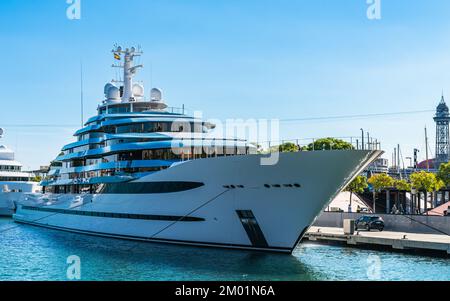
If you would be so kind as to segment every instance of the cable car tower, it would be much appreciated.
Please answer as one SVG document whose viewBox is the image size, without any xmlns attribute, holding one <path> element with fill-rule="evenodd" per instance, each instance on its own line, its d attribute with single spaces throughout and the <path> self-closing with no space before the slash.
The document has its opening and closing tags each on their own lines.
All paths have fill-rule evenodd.
<svg viewBox="0 0 450 301">
<path fill-rule="evenodd" d="M 445 102 L 443 94 L 441 100 L 437 107 L 436 112 L 434 119 L 436 126 L 436 152 L 435 167 L 437 170 L 442 163 L 447 163 L 449 160 L 450 147 L 449 145 L 450 141 L 449 132 L 449 128 L 450 118 L 449 109 Z"/>
</svg>

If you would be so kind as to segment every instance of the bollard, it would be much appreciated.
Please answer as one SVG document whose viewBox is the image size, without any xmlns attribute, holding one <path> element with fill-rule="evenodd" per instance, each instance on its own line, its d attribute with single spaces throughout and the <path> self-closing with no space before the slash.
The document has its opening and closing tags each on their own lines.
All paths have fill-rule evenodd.
<svg viewBox="0 0 450 301">
<path fill-rule="evenodd" d="M 343 226 L 344 234 L 349 235 L 354 235 L 355 231 L 355 220 L 353 219 L 344 219 L 343 224 Z"/>
</svg>

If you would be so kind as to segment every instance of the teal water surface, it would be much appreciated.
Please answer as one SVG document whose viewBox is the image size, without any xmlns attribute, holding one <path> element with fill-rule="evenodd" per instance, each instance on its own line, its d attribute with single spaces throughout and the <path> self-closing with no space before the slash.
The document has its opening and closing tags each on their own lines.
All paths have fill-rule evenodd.
<svg viewBox="0 0 450 301">
<path fill-rule="evenodd" d="M 2 218 L 0 222 L 0 280 L 67 280 L 67 258 L 73 254 L 80 258 L 80 272 L 81 280 L 450 280 L 450 259 L 382 252 L 308 243 L 301 244 L 292 255 L 267 254 L 250 252 L 135 242 L 75 234 L 16 224 L 10 219 Z"/>
</svg>

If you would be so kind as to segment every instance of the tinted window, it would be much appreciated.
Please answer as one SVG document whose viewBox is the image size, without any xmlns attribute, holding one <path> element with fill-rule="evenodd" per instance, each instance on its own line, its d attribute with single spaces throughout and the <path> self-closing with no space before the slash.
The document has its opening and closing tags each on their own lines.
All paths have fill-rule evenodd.
<svg viewBox="0 0 450 301">
<path fill-rule="evenodd" d="M 198 188 L 204 185 L 203 183 L 193 182 L 132 182 L 128 183 L 115 183 L 103 184 L 98 193 L 105 194 L 141 194 L 164 193 L 170 193 L 190 190 L 193 189 Z"/>
<path fill-rule="evenodd" d="M 97 217 L 117 218 L 132 219 L 154 220 L 167 221 L 181 221 L 185 222 L 204 221 L 204 218 L 193 217 L 187 216 L 179 216 L 157 215 L 152 215 L 134 214 L 122 213 L 100 212 L 89 211 L 77 210 L 72 210 L 53 208 L 39 207 L 27 206 L 23 206 L 22 209 L 27 210 L 50 212 L 61 214 L 78 215 Z"/>
</svg>

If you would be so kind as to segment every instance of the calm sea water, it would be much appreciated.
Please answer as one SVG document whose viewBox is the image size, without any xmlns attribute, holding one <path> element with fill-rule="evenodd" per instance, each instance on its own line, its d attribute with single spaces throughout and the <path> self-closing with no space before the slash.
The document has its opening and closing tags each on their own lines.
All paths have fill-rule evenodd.
<svg viewBox="0 0 450 301">
<path fill-rule="evenodd" d="M 81 235 L 16 224 L 10 219 L 0 219 L 0 280 L 67 280 L 66 272 L 69 265 L 66 263 L 68 256 L 75 255 L 81 259 L 81 280 L 369 280 L 373 279 L 388 280 L 450 280 L 450 259 L 426 257 L 376 251 L 363 250 L 308 243 L 300 245 L 292 255 L 265 254 L 242 251 L 211 249 L 125 241 Z"/>
</svg>

